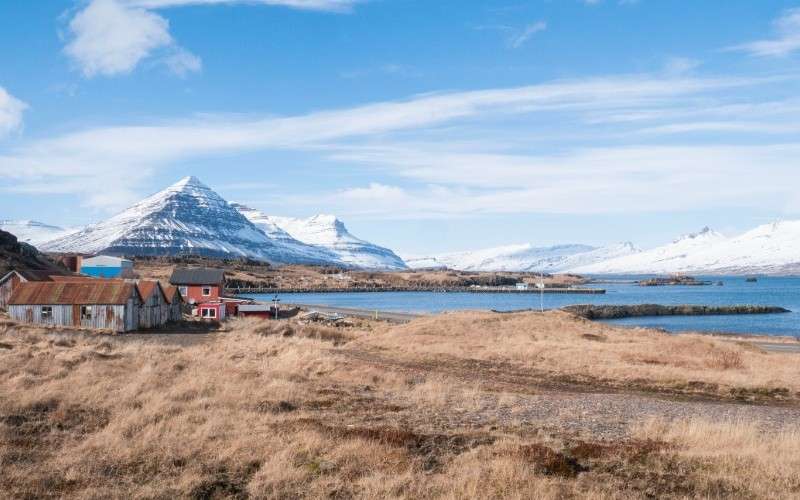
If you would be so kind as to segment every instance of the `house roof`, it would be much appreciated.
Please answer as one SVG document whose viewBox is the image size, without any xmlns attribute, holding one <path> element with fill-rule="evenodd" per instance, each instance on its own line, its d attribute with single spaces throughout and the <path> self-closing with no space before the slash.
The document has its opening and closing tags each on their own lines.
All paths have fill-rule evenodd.
<svg viewBox="0 0 800 500">
<path fill-rule="evenodd" d="M 169 282 L 174 285 L 223 285 L 225 280 L 224 270 L 220 269 L 206 268 L 176 268 L 173 272 Z"/>
<path fill-rule="evenodd" d="M 167 303 L 172 304 L 174 299 L 177 297 L 182 299 L 180 292 L 176 286 L 170 285 L 166 285 L 163 289 L 167 302 Z"/>
<path fill-rule="evenodd" d="M 149 297 L 157 290 L 164 295 L 166 300 L 167 297 L 160 285 L 161 284 L 157 281 L 140 280 L 137 284 L 138 291 L 145 301 L 147 297 Z"/>
<path fill-rule="evenodd" d="M 13 292 L 9 305 L 124 305 L 133 294 L 138 294 L 135 285 L 121 281 L 101 280 L 84 280 L 86 281 L 63 282 L 31 282 L 21 283 Z"/>
<path fill-rule="evenodd" d="M 275 310 L 271 306 L 264 304 L 243 304 L 238 307 L 239 312 L 271 312 Z"/>
</svg>

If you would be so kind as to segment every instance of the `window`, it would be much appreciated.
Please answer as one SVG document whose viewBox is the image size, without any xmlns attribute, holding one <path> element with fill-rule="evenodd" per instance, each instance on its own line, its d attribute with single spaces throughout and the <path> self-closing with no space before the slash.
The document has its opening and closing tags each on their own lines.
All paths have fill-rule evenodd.
<svg viewBox="0 0 800 500">
<path fill-rule="evenodd" d="M 204 308 L 202 309 L 201 310 L 201 317 L 204 318 L 208 318 L 212 319 L 216 318 L 216 309 L 212 309 Z"/>
<path fill-rule="evenodd" d="M 51 306 L 42 306 L 41 311 L 41 318 L 43 321 L 52 320 L 53 316 L 53 311 Z"/>
<path fill-rule="evenodd" d="M 93 312 L 92 306 L 81 306 L 80 313 L 81 320 L 92 320 Z"/>
<path fill-rule="evenodd" d="M 182 297 L 186 298 L 188 294 L 188 287 L 186 286 L 180 286 L 179 289 L 180 293 L 182 296 Z"/>
<path fill-rule="evenodd" d="M 211 294 L 211 287 L 203 287 L 202 290 L 202 295 L 205 296 L 210 296 Z"/>
</svg>

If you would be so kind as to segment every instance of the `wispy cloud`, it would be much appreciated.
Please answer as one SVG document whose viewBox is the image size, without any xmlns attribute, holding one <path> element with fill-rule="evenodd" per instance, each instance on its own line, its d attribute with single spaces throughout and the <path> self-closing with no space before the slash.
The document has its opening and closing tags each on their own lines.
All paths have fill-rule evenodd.
<svg viewBox="0 0 800 500">
<path fill-rule="evenodd" d="M 155 57 L 176 75 L 181 76 L 202 70 L 202 62 L 200 58 L 178 44 L 170 33 L 169 21 L 154 11 L 158 9 L 196 5 L 239 4 L 257 4 L 271 6 L 280 6 L 297 9 L 336 12 L 348 11 L 358 0 L 88 0 L 85 6 L 76 13 L 69 23 L 70 37 L 64 51 L 87 78 L 99 76 L 116 76 L 130 73 L 146 58 Z"/>
<path fill-rule="evenodd" d="M 785 11 L 774 23 L 775 36 L 769 39 L 759 40 L 738 45 L 728 48 L 728 50 L 741 51 L 747 52 L 754 56 L 765 57 L 779 57 L 786 56 L 796 51 L 800 50 L 800 8 L 794 8 Z"/>
<path fill-rule="evenodd" d="M 0 87 L 0 138 L 9 133 L 19 128 L 22 123 L 23 114 L 27 105 L 7 92 L 3 87 Z"/>
<path fill-rule="evenodd" d="M 205 5 L 228 4 L 242 3 L 259 4 L 271 6 L 280 6 L 297 9 L 324 11 L 346 11 L 352 8 L 355 4 L 364 2 L 366 0 L 122 0 L 127 3 L 133 5 L 146 8 L 153 9 L 194 5 Z"/>
<path fill-rule="evenodd" d="M 480 31 L 494 31 L 503 33 L 506 39 L 506 43 L 509 48 L 517 49 L 526 44 L 534 35 L 547 29 L 547 23 L 543 21 L 537 21 L 520 28 L 505 24 L 485 24 L 474 26 L 473 29 Z"/>
<path fill-rule="evenodd" d="M 573 152 L 571 162 L 556 161 L 564 152 L 549 155 L 524 151 L 557 122 L 571 122 L 592 140 L 596 132 L 592 123 L 608 123 L 620 114 L 650 113 L 650 118 L 640 117 L 649 127 L 672 111 L 694 109 L 697 99 L 712 92 L 716 97 L 737 89 L 763 85 L 770 80 L 742 78 L 670 78 L 635 75 L 554 82 L 530 86 L 423 95 L 400 101 L 391 101 L 297 116 L 238 119 L 206 117 L 154 124 L 91 128 L 21 145 L 0 155 L 0 176 L 11 189 L 41 192 L 58 189 L 81 195 L 88 205 L 116 208 L 133 198 L 139 185 L 157 170 L 187 160 L 212 157 L 231 152 L 299 150 L 337 162 L 343 161 L 394 173 L 415 182 L 449 185 L 448 189 L 460 193 L 458 186 L 475 190 L 480 186 L 515 191 L 538 184 L 545 175 L 557 180 L 561 174 L 570 182 L 552 185 L 571 186 L 580 194 L 579 180 L 604 186 L 622 174 L 620 165 L 601 175 L 574 174 L 582 164 L 587 172 L 601 172 L 617 163 L 642 165 L 635 173 L 645 184 L 661 177 L 646 177 L 648 167 L 656 171 L 668 165 L 670 159 L 683 166 L 682 158 L 658 148 L 646 148 L 624 155 Z M 497 123 L 514 122 L 514 130 L 523 136 L 515 143 L 507 128 L 496 130 Z M 619 122 L 622 136 L 633 137 L 630 127 L 638 127 L 638 121 Z M 411 136 L 419 137 L 419 144 L 409 148 L 406 140 Z M 488 204 L 489 198 L 476 198 L 487 202 L 485 209 L 493 211 L 498 204 Z M 377 141 L 385 145 L 373 150 L 365 147 Z M 566 141 L 571 150 L 582 144 Z M 115 181 L 121 174 L 127 179 L 124 184 Z M 763 169 L 763 163 L 755 162 L 750 166 Z M 695 154 L 698 161 L 705 156 L 702 151 Z M 524 202 L 520 196 L 517 208 Z"/>
<path fill-rule="evenodd" d="M 539 21 L 528 25 L 522 30 L 522 32 L 512 38 L 509 43 L 512 48 L 518 48 L 522 46 L 534 35 L 547 29 L 547 24 L 543 21 Z"/>
</svg>

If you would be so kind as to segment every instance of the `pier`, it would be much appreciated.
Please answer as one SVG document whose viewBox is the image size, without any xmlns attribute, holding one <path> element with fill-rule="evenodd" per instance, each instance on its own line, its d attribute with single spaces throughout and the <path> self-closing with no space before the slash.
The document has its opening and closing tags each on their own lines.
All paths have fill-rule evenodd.
<svg viewBox="0 0 800 500">
<path fill-rule="evenodd" d="M 453 287 L 437 288 L 415 287 L 364 287 L 342 288 L 307 288 L 240 287 L 236 288 L 227 288 L 226 292 L 233 295 L 252 294 L 279 294 L 302 293 L 374 293 L 397 292 L 424 292 L 447 293 L 496 293 L 519 294 L 537 294 L 541 293 L 550 294 L 606 294 L 606 289 L 579 287 L 555 287 L 540 289 L 536 288 L 520 289 L 509 287 Z"/>
</svg>

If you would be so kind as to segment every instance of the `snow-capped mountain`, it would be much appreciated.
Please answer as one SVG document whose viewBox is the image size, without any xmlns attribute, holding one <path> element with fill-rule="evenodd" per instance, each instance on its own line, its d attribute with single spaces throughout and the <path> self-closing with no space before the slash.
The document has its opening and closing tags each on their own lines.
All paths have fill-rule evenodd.
<svg viewBox="0 0 800 500">
<path fill-rule="evenodd" d="M 288 237 L 332 254 L 345 265 L 365 269 L 396 270 L 406 268 L 405 262 L 392 251 L 353 236 L 341 221 L 332 215 L 318 215 L 305 219 L 271 216 L 238 204 L 232 205 L 268 235 L 276 239 Z"/>
<path fill-rule="evenodd" d="M 47 241 L 62 237 L 77 231 L 79 229 L 68 229 L 43 223 L 38 221 L 26 220 L 17 221 L 13 220 L 0 220 L 0 230 L 8 232 L 16 236 L 20 242 L 27 243 L 36 246 Z"/>
<path fill-rule="evenodd" d="M 87 227 L 73 234 L 47 242 L 40 247 L 45 251 L 62 252 L 102 253 L 124 255 L 166 255 L 189 254 L 228 258 L 245 257 L 275 263 L 331 264 L 330 256 L 321 254 L 319 249 L 305 245 L 285 245 L 271 238 L 252 223 L 215 192 L 194 177 L 186 177 L 168 188 L 149 197 L 110 219 Z"/>
<path fill-rule="evenodd" d="M 630 243 L 622 243 L 617 245 L 599 248 L 586 245 L 573 244 L 548 247 L 538 247 L 528 244 L 516 245 L 439 255 L 431 257 L 421 257 L 406 260 L 411 267 L 418 268 L 444 267 L 457 270 L 468 271 L 551 272 L 562 272 L 580 266 L 638 252 L 639 250 Z"/>
<path fill-rule="evenodd" d="M 706 227 L 701 232 L 682 237 L 670 244 L 637 254 L 594 264 L 575 268 L 574 272 L 592 274 L 637 274 L 689 272 L 693 273 L 738 274 L 761 273 L 800 273 L 800 221 L 785 221 L 763 225 L 736 237 L 728 238 Z"/>
</svg>

